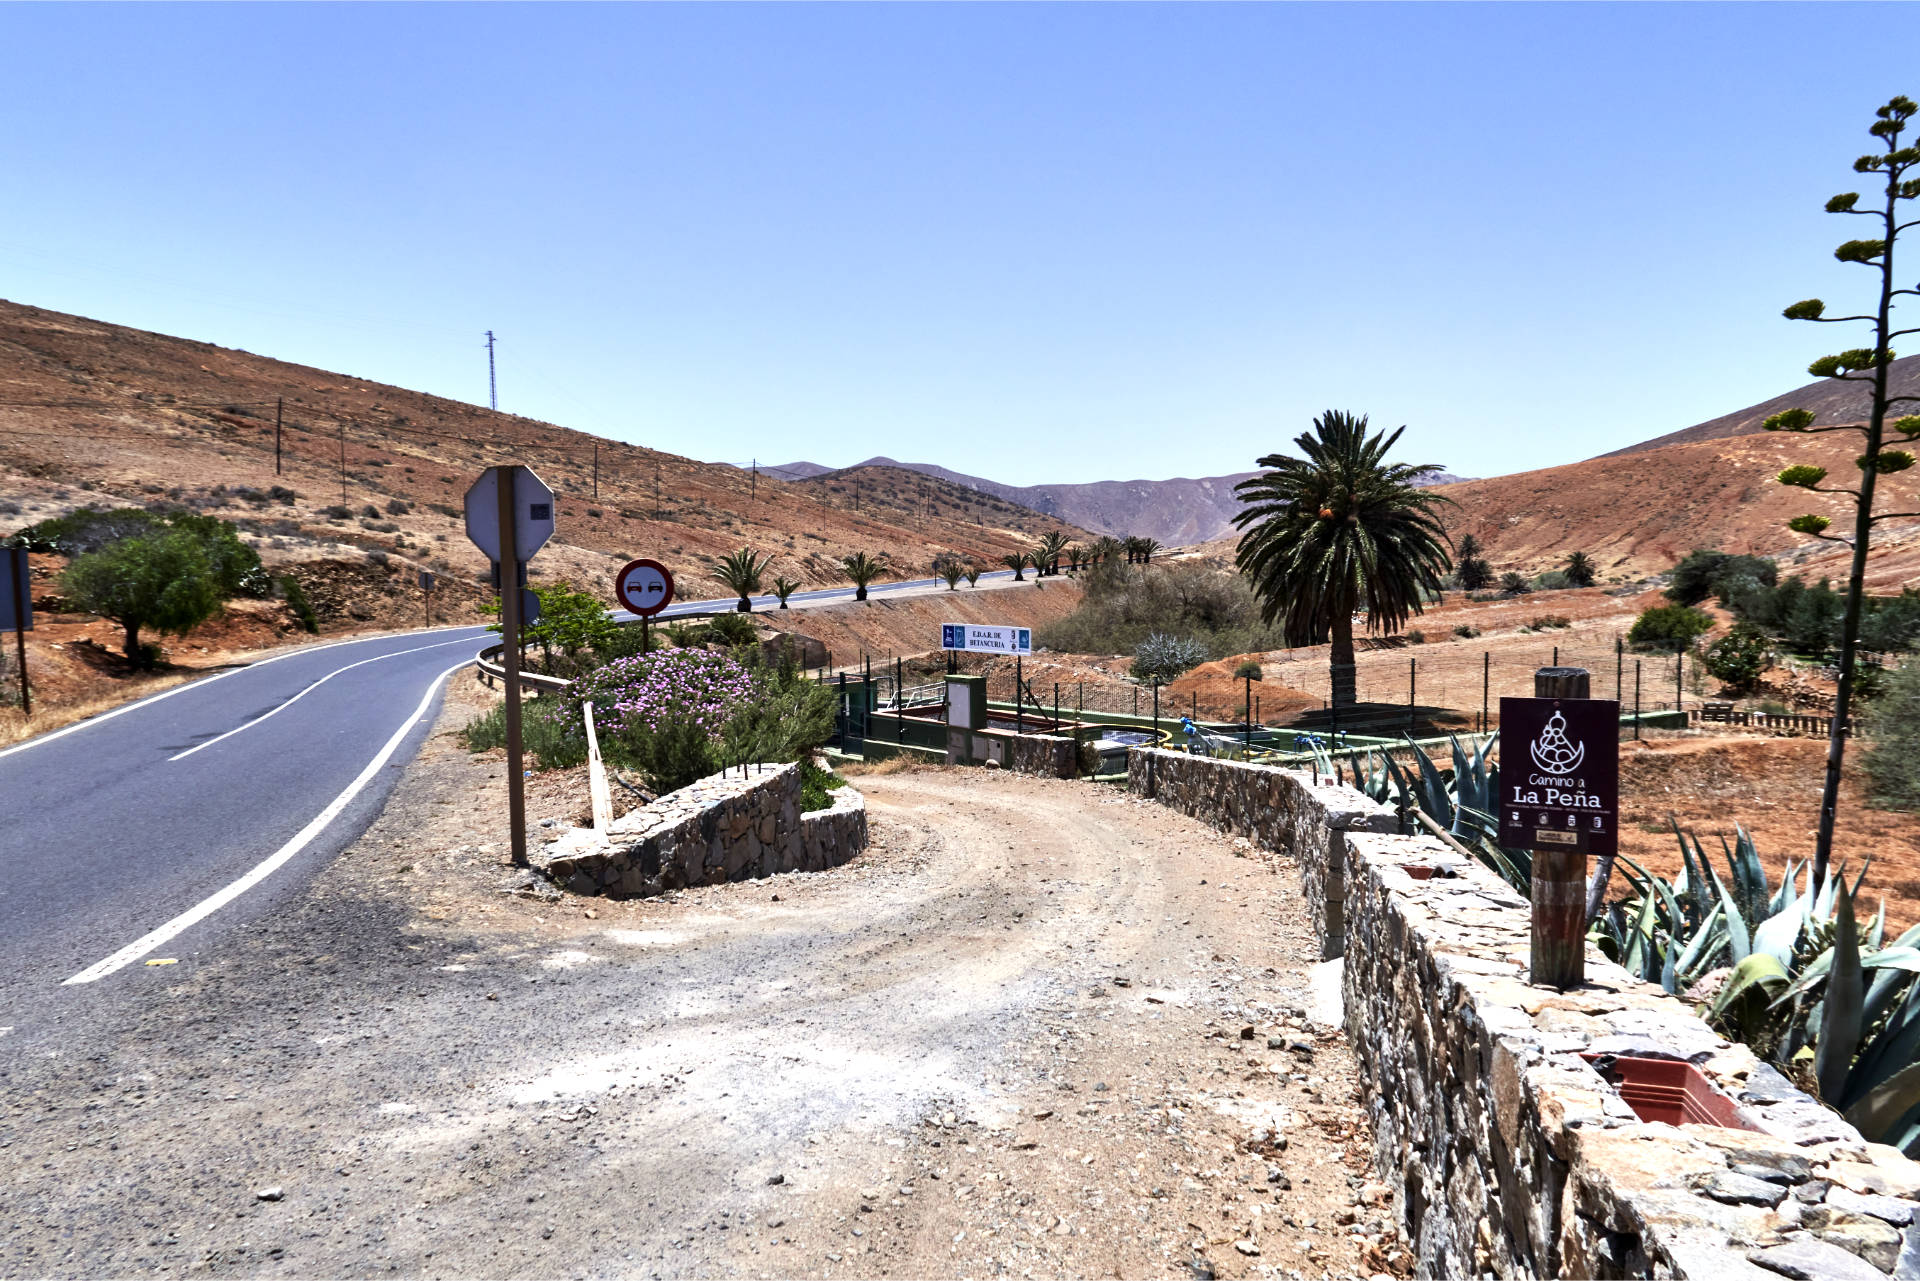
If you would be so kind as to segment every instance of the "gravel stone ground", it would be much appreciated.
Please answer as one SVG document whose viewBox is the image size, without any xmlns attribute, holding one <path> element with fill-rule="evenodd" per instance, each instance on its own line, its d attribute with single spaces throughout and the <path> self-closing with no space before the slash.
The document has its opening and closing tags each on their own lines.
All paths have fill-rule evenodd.
<svg viewBox="0 0 1920 1281">
<path fill-rule="evenodd" d="M 1192 821 L 1098 785 L 926 767 L 862 775 L 875 844 L 847 867 L 622 903 L 513 894 L 499 841 L 499 760 L 467 755 L 451 736 L 479 696 L 459 692 L 377 823 L 285 911 L 228 932 L 206 954 L 125 973 L 131 996 L 50 1037 L 0 1047 L 0 1275 L 811 1276 L 1342 1276 L 1405 1271 L 1368 1153 L 1345 1039 L 1305 1019 L 1312 947 L 1291 871 Z M 577 805 L 558 779 L 537 779 L 530 814 L 564 817 Z"/>
</svg>

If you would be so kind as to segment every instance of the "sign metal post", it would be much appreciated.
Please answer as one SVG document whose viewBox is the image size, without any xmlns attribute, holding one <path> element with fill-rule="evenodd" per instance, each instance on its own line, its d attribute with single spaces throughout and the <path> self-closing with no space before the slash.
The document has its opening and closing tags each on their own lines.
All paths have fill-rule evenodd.
<svg viewBox="0 0 1920 1281">
<path fill-rule="evenodd" d="M 5 603 L 11 611 L 3 616 L 15 632 L 20 691 L 23 714 L 30 717 L 32 711 L 25 640 L 25 632 L 33 626 L 27 549 L 21 548 L 5 550 L 9 591 Z"/>
<path fill-rule="evenodd" d="M 554 533 L 554 495 L 527 466 L 508 464 L 487 469 L 466 494 L 465 517 L 467 537 L 492 560 L 501 604 L 502 661 L 512 864 L 527 866 L 522 723 L 520 697 L 520 633 L 526 620 L 525 564 Z"/>
<path fill-rule="evenodd" d="M 1586 669 L 1549 667 L 1535 672 L 1535 697 L 1500 699 L 1501 784 L 1499 842 L 1506 848 L 1533 850 L 1531 882 L 1532 913 L 1530 982 L 1566 990 L 1584 982 L 1587 883 L 1585 873 L 1588 855 L 1609 856 L 1617 850 L 1619 702 L 1588 697 L 1591 679 Z"/>
</svg>

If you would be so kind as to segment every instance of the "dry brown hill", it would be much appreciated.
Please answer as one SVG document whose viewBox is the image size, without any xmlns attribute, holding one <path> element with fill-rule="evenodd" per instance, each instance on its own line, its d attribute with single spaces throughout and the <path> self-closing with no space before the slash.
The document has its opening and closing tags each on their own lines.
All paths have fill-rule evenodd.
<svg viewBox="0 0 1920 1281">
<path fill-rule="evenodd" d="M 1654 439 L 1618 450 L 1601 457 L 1613 457 L 1656 449 L 1673 444 L 1723 438 L 1760 432 L 1765 418 L 1789 408 L 1805 408 L 1815 412 L 1821 425 L 1865 421 L 1870 411 L 1870 388 L 1866 383 L 1822 379 L 1763 402 Z M 1920 395 L 1920 355 L 1897 359 L 1888 366 L 1890 388 L 1895 396 Z"/>
<path fill-rule="evenodd" d="M 1450 521 L 1455 536 L 1472 531 L 1485 545 L 1495 568 L 1538 572 L 1556 567 L 1572 550 L 1585 550 L 1598 561 L 1603 579 L 1632 580 L 1667 571 L 1692 548 L 1706 547 L 1784 557 L 1789 569 L 1814 575 L 1843 573 L 1845 549 L 1788 531 L 1784 524 L 1792 515 L 1817 511 L 1834 519 L 1836 530 L 1850 525 L 1850 499 L 1787 489 L 1772 479 L 1784 467 L 1798 463 L 1823 464 L 1839 477 L 1853 471 L 1859 436 L 1849 432 L 1812 436 L 1752 434 L 1684 442 L 1552 468 L 1463 483 L 1437 490 L 1457 505 Z M 1868 566 L 1874 590 L 1898 590 L 1920 574 L 1920 519 L 1882 524 Z M 1920 508 L 1920 483 L 1909 473 L 1881 479 L 1879 510 L 1904 512 Z"/>
<path fill-rule="evenodd" d="M 486 465 L 518 460 L 534 467 L 559 496 L 559 534 L 533 564 L 539 578 L 569 577 L 604 592 L 617 564 L 636 554 L 656 556 L 677 569 L 684 597 L 722 594 L 711 572 L 719 557 L 746 544 L 775 556 L 772 569 L 813 585 L 838 584 L 837 560 L 853 551 L 887 552 L 900 567 L 923 572 L 937 553 L 952 551 L 988 564 L 1060 523 L 1006 504 L 941 492 L 929 507 L 902 491 L 898 500 L 857 506 L 846 496 L 584 434 L 551 424 L 231 349 L 0 301 L 0 532 L 89 503 L 184 502 L 237 519 L 270 564 L 318 559 L 384 563 L 395 577 L 415 564 L 473 581 L 486 564 L 463 536 L 459 514 L 463 493 Z M 276 435 L 283 469 L 275 473 Z M 277 484 L 293 496 L 271 497 Z"/>
<path fill-rule="evenodd" d="M 1454 504 L 1443 512 L 1454 538 L 1470 531 L 1482 542 L 1495 569 L 1537 573 L 1559 567 L 1573 550 L 1583 550 L 1596 559 L 1603 582 L 1632 582 L 1669 571 L 1689 550 L 1705 547 L 1779 557 L 1787 571 L 1839 577 L 1845 573 L 1846 548 L 1789 532 L 1784 522 L 1803 511 L 1824 513 L 1840 528 L 1851 524 L 1849 500 L 1784 488 L 1773 479 L 1783 467 L 1802 462 L 1827 466 L 1837 477 L 1852 471 L 1860 440 L 1855 433 L 1807 436 L 1760 433 L 1672 444 L 1560 466 L 1443 486 L 1434 491 Z M 1879 527 L 1869 562 L 1869 584 L 1874 591 L 1892 591 L 1920 581 L 1920 519 L 1889 522 Z M 1919 471 L 1881 478 L 1878 510 L 1920 511 Z M 1235 536 L 1208 543 L 1207 553 L 1232 558 Z"/>
</svg>

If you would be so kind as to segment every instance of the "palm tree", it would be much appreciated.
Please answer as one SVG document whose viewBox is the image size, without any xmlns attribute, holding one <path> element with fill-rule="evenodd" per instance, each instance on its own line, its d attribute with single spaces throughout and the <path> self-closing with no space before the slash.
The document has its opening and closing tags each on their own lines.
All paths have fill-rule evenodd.
<svg viewBox="0 0 1920 1281">
<path fill-rule="evenodd" d="M 865 601 L 868 597 L 868 585 L 887 571 L 887 558 L 884 553 L 875 558 L 863 551 L 845 557 L 841 563 L 841 572 L 856 585 L 856 600 Z"/>
<path fill-rule="evenodd" d="M 779 600 L 779 609 L 789 609 L 788 599 L 791 594 L 800 588 L 803 584 L 780 575 L 775 578 L 771 586 L 773 592 Z"/>
<path fill-rule="evenodd" d="M 970 588 L 976 587 L 981 572 L 977 566 L 970 563 L 966 566 L 964 575 L 969 584 Z"/>
<path fill-rule="evenodd" d="M 1145 564 L 1149 563 L 1153 554 L 1161 549 L 1161 544 L 1156 540 L 1144 536 L 1137 539 L 1137 551 L 1140 563 Z"/>
<path fill-rule="evenodd" d="M 1064 533 L 1057 530 L 1048 533 L 1042 537 L 1032 554 L 1036 570 L 1040 575 L 1058 574 L 1058 563 L 1068 544 L 1068 536 Z"/>
<path fill-rule="evenodd" d="M 1570 585 L 1576 587 L 1590 587 L 1594 585 L 1597 575 L 1597 568 L 1591 557 L 1583 551 L 1574 551 L 1567 558 L 1563 571 Z"/>
<path fill-rule="evenodd" d="M 1081 566 L 1087 553 L 1078 543 L 1070 543 L 1064 550 L 1064 555 L 1068 563 L 1070 573 L 1077 572 Z"/>
<path fill-rule="evenodd" d="M 1023 568 L 1034 561 L 1032 555 L 1026 552 L 1014 552 L 1001 557 L 1001 563 L 1014 570 L 1016 582 L 1024 581 Z"/>
<path fill-rule="evenodd" d="M 771 554 L 759 558 L 750 547 L 744 547 L 722 559 L 716 575 L 724 586 L 738 595 L 737 611 L 752 612 L 750 596 L 762 590 L 762 575 L 772 559 Z"/>
<path fill-rule="evenodd" d="M 949 559 L 942 562 L 939 567 L 939 575 L 947 584 L 950 591 L 957 590 L 957 584 L 966 572 L 963 566 L 956 560 Z"/>
<path fill-rule="evenodd" d="M 1126 550 L 1125 545 L 1120 540 L 1110 536 L 1104 536 L 1094 542 L 1088 553 L 1089 562 L 1093 564 L 1101 564 L 1109 562 L 1121 556 Z"/>
<path fill-rule="evenodd" d="M 1370 631 L 1398 631 L 1411 613 L 1420 614 L 1424 595 L 1437 590 L 1450 564 L 1449 543 L 1432 507 L 1448 500 L 1414 485 L 1433 466 L 1386 462 L 1386 456 L 1404 430 L 1368 435 L 1366 417 L 1328 410 L 1295 442 L 1305 458 L 1273 454 L 1257 459 L 1264 471 L 1234 487 L 1244 504 L 1233 523 L 1243 529 L 1235 562 L 1254 588 L 1266 623 L 1280 622 L 1289 647 L 1331 642 L 1332 693 L 1336 708 L 1355 701 L 1354 613 L 1364 606 Z"/>
</svg>

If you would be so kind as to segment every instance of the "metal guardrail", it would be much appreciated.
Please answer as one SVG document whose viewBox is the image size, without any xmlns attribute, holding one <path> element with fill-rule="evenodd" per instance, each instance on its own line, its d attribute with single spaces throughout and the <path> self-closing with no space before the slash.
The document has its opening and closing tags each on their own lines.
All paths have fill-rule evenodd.
<svg viewBox="0 0 1920 1281">
<path fill-rule="evenodd" d="M 503 644 L 496 643 L 478 652 L 475 661 L 477 680 L 491 687 L 505 676 L 504 669 L 498 660 Z M 538 688 L 559 691 L 570 688 L 572 681 L 531 672 L 522 668 L 518 677 L 523 683 Z"/>
</svg>

